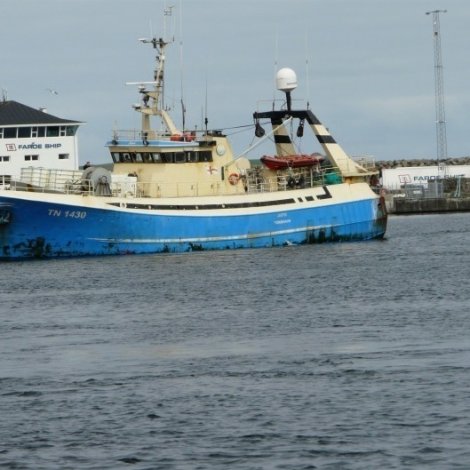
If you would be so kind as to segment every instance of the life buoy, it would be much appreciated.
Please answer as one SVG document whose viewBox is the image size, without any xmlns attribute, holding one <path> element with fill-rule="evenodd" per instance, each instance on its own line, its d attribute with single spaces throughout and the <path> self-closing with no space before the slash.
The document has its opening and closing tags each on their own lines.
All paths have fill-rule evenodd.
<svg viewBox="0 0 470 470">
<path fill-rule="evenodd" d="M 237 185 L 240 179 L 240 178 L 239 174 L 235 173 L 233 173 L 229 175 L 228 180 L 231 185 Z"/>
</svg>

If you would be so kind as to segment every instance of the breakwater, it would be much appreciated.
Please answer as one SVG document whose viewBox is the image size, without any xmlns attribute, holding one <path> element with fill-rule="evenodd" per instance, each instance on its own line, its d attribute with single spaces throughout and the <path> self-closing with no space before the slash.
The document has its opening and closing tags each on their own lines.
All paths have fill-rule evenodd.
<svg viewBox="0 0 470 470">
<path fill-rule="evenodd" d="M 423 158 L 419 158 L 415 159 L 398 159 L 383 161 L 375 161 L 376 168 L 380 170 L 392 168 L 405 167 L 419 167 L 434 166 L 438 164 L 437 159 Z M 447 158 L 447 159 L 439 161 L 440 165 L 448 166 L 459 165 L 470 165 L 470 156 L 465 156 L 463 157 Z"/>
<path fill-rule="evenodd" d="M 454 212 L 470 211 L 470 197 L 450 198 L 425 198 L 415 199 L 404 197 L 394 197 L 392 203 L 388 205 L 389 211 L 395 214 L 414 214 L 431 213 Z"/>
</svg>

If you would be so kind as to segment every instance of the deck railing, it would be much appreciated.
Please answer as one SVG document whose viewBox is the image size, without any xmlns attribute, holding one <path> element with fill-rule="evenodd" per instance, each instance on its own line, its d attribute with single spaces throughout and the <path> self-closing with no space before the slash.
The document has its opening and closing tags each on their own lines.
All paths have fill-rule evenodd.
<svg viewBox="0 0 470 470">
<path fill-rule="evenodd" d="M 20 176 L 11 178 L 8 189 L 35 192 L 65 193 L 68 194 L 90 194 L 94 192 L 94 188 L 92 182 L 82 178 L 83 172 L 79 170 L 68 170 L 27 167 L 21 170 Z"/>
<path fill-rule="evenodd" d="M 321 186 L 331 184 L 337 184 L 344 181 L 338 169 L 334 167 L 324 168 L 325 169 L 309 168 L 295 169 L 279 171 L 275 175 L 267 174 L 258 168 L 247 170 L 246 175 L 246 180 L 247 192 L 264 192 L 283 191 L 302 188 Z"/>
<path fill-rule="evenodd" d="M 215 195 L 272 192 L 342 183 L 343 180 L 337 168 L 317 169 L 309 168 L 285 170 L 274 173 L 266 172 L 259 168 L 253 168 L 245 171 L 241 178 L 241 184 L 232 186 L 223 181 L 202 182 L 173 181 L 169 182 L 140 181 L 137 176 L 119 175 L 90 179 L 84 178 L 83 171 L 67 170 L 55 170 L 29 167 L 22 169 L 20 178 L 12 178 L 9 189 L 26 191 L 106 196 L 133 198 L 140 197 L 192 197 L 206 195 Z"/>
</svg>

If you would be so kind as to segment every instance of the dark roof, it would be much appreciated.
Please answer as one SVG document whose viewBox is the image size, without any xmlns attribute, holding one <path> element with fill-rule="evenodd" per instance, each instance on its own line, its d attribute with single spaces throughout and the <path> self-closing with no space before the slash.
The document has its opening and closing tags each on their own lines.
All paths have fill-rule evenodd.
<svg viewBox="0 0 470 470">
<path fill-rule="evenodd" d="M 79 123 L 79 121 L 70 120 L 59 118 L 48 113 L 22 104 L 12 100 L 0 101 L 0 126 L 23 125 L 52 124 L 64 124 Z"/>
</svg>

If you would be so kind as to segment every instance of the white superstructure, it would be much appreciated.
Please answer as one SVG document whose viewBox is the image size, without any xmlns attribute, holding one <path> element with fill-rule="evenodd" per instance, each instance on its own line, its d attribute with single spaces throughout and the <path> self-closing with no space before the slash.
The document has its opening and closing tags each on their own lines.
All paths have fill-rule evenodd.
<svg viewBox="0 0 470 470">
<path fill-rule="evenodd" d="M 440 168 L 436 165 L 432 166 L 399 167 L 382 170 L 382 186 L 387 190 L 400 190 L 406 185 L 420 185 L 427 188 L 429 182 L 444 178 L 455 178 L 459 177 L 466 178 L 470 178 L 470 165 L 449 165 Z"/>
<path fill-rule="evenodd" d="M 49 114 L 43 110 L 38 110 L 11 100 L 2 100 L 0 104 L 0 186 L 9 183 L 12 178 L 20 175 L 21 169 L 26 167 L 39 168 L 51 168 L 63 170 L 77 170 L 79 165 L 78 154 L 78 145 L 76 135 L 80 122 L 72 120 L 63 119 Z"/>
</svg>

